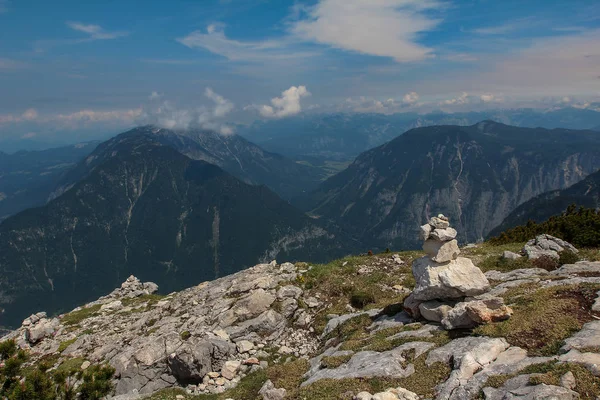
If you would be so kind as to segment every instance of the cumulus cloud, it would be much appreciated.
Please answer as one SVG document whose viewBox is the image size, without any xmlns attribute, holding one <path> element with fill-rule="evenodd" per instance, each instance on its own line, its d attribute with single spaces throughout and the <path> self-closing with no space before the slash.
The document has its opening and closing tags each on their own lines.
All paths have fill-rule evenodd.
<svg viewBox="0 0 600 400">
<path fill-rule="evenodd" d="M 162 96 L 163 95 L 155 91 L 154 91 L 150 94 L 149 99 L 152 100 L 156 100 L 161 98 Z"/>
<path fill-rule="evenodd" d="M 128 32 L 109 32 L 103 29 L 101 26 L 93 24 L 86 24 L 79 22 L 66 22 L 67 26 L 74 30 L 87 34 L 89 37 L 89 39 L 96 40 L 101 40 L 114 39 L 128 35 Z"/>
<path fill-rule="evenodd" d="M 193 109 L 181 108 L 177 107 L 171 102 L 167 100 L 163 101 L 156 107 L 150 107 L 145 110 L 139 119 L 140 123 L 151 124 L 170 129 L 181 129 L 198 128 L 216 131 L 222 134 L 227 135 L 234 133 L 234 129 L 221 120 L 236 108 L 232 102 L 215 92 L 210 88 L 206 88 L 204 92 L 204 96 L 215 104 L 211 107 L 201 107 Z"/>
<path fill-rule="evenodd" d="M 413 91 L 404 95 L 403 100 L 402 100 L 404 104 L 411 105 L 415 104 L 418 102 L 419 98 L 419 94 Z"/>
<path fill-rule="evenodd" d="M 461 105 L 468 104 L 470 101 L 469 96 L 467 92 L 462 92 L 458 97 L 451 99 L 445 100 L 440 104 L 443 105 Z"/>
<path fill-rule="evenodd" d="M 504 101 L 504 97 L 500 96 L 494 94 L 488 93 L 480 95 L 480 100 L 484 103 L 500 103 Z"/>
<path fill-rule="evenodd" d="M 261 115 L 268 118 L 281 118 L 298 114 L 302 111 L 301 103 L 301 99 L 310 95 L 310 94 L 305 86 L 293 86 L 283 92 L 282 93 L 281 97 L 276 97 L 271 100 L 271 105 L 263 105 L 258 108 Z"/>
<path fill-rule="evenodd" d="M 363 96 L 355 98 L 347 98 L 343 104 L 339 108 L 340 112 L 343 110 L 364 113 L 368 113 L 391 114 L 403 111 L 407 109 L 421 106 L 424 104 L 419 102 L 420 97 L 418 93 L 413 91 L 405 94 L 400 100 L 389 98 L 385 100 L 381 100 Z"/>
<path fill-rule="evenodd" d="M 398 62 L 408 62 L 422 60 L 432 55 L 433 50 L 417 42 L 417 34 L 434 29 L 440 21 L 430 17 L 428 12 L 443 7 L 442 3 L 435 0 L 321 0 L 313 7 L 308 9 L 308 17 L 295 22 L 291 29 L 292 34 L 301 39 L 328 45 L 337 48 L 375 56 L 391 57 Z"/>
</svg>

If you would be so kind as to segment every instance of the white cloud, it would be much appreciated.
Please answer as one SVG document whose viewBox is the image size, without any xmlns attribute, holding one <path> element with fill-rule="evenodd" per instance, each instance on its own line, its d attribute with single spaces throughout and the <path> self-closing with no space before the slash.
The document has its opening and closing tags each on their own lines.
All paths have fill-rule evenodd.
<svg viewBox="0 0 600 400">
<path fill-rule="evenodd" d="M 440 105 L 462 105 L 467 104 L 470 102 L 468 93 L 463 91 L 460 95 L 455 98 L 446 100 L 440 103 Z"/>
<path fill-rule="evenodd" d="M 431 56 L 433 50 L 417 42 L 417 34 L 434 29 L 439 21 L 428 16 L 425 12 L 442 7 L 441 2 L 434 0 L 320 0 L 318 4 L 308 10 L 308 18 L 294 23 L 290 31 L 300 39 L 329 45 L 338 48 L 376 56 L 390 57 L 399 62 L 419 61 Z"/>
<path fill-rule="evenodd" d="M 33 132 L 29 132 L 24 134 L 20 137 L 23 139 L 27 139 L 32 138 L 37 136 L 37 133 Z"/>
<path fill-rule="evenodd" d="M 102 111 L 86 109 L 66 114 L 60 114 L 43 118 L 47 120 L 53 120 L 65 123 L 67 125 L 96 123 L 103 122 L 124 122 L 131 123 L 135 121 L 138 117 L 142 115 L 142 108 L 137 108 L 135 109 Z"/>
<path fill-rule="evenodd" d="M 213 111 L 214 117 L 219 118 L 223 117 L 229 113 L 234 109 L 234 104 L 222 96 L 217 94 L 210 88 L 205 88 L 205 96 L 210 99 L 215 103 L 215 107 Z"/>
<path fill-rule="evenodd" d="M 181 129 L 198 128 L 217 131 L 222 134 L 227 135 L 234 133 L 234 129 L 222 121 L 224 117 L 234 110 L 234 104 L 222 96 L 216 93 L 210 88 L 206 88 L 203 95 L 214 103 L 214 107 L 201 107 L 194 109 L 179 108 L 169 101 L 165 100 L 155 108 L 146 108 L 139 119 L 140 123 L 156 125 L 168 129 Z"/>
<path fill-rule="evenodd" d="M 36 110 L 32 108 L 30 108 L 23 113 L 22 116 L 23 119 L 28 121 L 35 120 L 38 116 L 38 114 Z"/>
<path fill-rule="evenodd" d="M 489 93 L 484 94 L 480 95 L 480 100 L 484 103 L 501 103 L 504 101 L 504 97 Z"/>
<path fill-rule="evenodd" d="M 161 98 L 163 96 L 154 90 L 149 97 L 150 100 L 156 100 Z"/>
<path fill-rule="evenodd" d="M 85 24 L 78 22 L 67 22 L 67 26 L 74 30 L 85 33 L 89 35 L 89 39 L 96 40 L 100 40 L 113 39 L 129 35 L 127 32 L 108 32 L 104 30 L 101 26 L 93 24 Z"/>
<path fill-rule="evenodd" d="M 290 43 L 284 40 L 242 41 L 235 40 L 227 38 L 224 32 L 222 25 L 216 24 L 212 24 L 207 27 L 206 33 L 199 31 L 195 31 L 182 38 L 178 38 L 177 41 L 190 48 L 202 48 L 233 61 L 253 61 L 263 62 L 267 60 L 279 60 L 308 57 L 315 55 L 314 52 L 291 51 L 288 47 Z"/>
<path fill-rule="evenodd" d="M 0 124 L 17 123 L 28 121 L 32 121 L 38 118 L 38 114 L 36 110 L 32 108 L 28 109 L 20 115 L 16 115 L 10 114 L 0 115 Z"/>
<path fill-rule="evenodd" d="M 418 93 L 414 92 L 410 92 L 410 93 L 405 94 L 402 101 L 404 102 L 402 103 L 409 105 L 413 105 L 417 103 L 419 99 L 419 97 Z"/>
<path fill-rule="evenodd" d="M 261 115 L 268 118 L 281 118 L 298 114 L 302 111 L 301 102 L 300 104 L 301 99 L 310 95 L 310 94 L 305 86 L 293 86 L 283 92 L 282 91 L 282 96 L 271 99 L 271 105 L 263 105 L 258 108 Z"/>
</svg>

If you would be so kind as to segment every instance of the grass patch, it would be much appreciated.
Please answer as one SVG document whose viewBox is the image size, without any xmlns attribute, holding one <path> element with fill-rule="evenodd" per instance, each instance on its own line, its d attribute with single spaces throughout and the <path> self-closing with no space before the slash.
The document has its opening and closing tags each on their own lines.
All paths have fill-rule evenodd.
<svg viewBox="0 0 600 400">
<path fill-rule="evenodd" d="M 56 369 L 56 373 L 63 373 L 68 376 L 81 371 L 81 366 L 85 360 L 82 358 L 71 358 L 62 362 Z"/>
<path fill-rule="evenodd" d="M 552 369 L 540 375 L 530 377 L 530 383 L 535 385 L 542 384 L 560 386 L 560 378 L 566 373 L 570 371 L 575 376 L 576 386 L 574 390 L 580 394 L 582 400 L 596 400 L 600 395 L 600 378 L 595 376 L 586 368 L 577 364 L 564 364 L 554 363 Z"/>
<path fill-rule="evenodd" d="M 352 355 L 344 355 L 340 356 L 326 356 L 321 359 L 321 366 L 322 366 L 327 369 L 334 369 L 348 362 L 352 357 Z"/>
<path fill-rule="evenodd" d="M 348 312 L 346 307 L 350 303 L 357 308 L 369 309 L 382 308 L 391 303 L 402 303 L 406 295 L 393 291 L 392 287 L 399 284 L 412 288 L 414 284 L 410 264 L 416 258 L 422 256 L 422 252 L 412 251 L 397 253 L 406 264 L 399 265 L 392 258 L 393 253 L 384 253 L 371 256 L 364 256 L 348 257 L 325 264 L 315 265 L 294 283 L 301 286 L 312 295 L 317 295 L 331 305 L 325 310 L 316 315 L 314 327 L 317 333 L 321 333 L 327 322 L 326 314 L 344 314 Z M 361 267 L 365 267 L 373 272 L 359 274 L 358 272 Z"/>
<path fill-rule="evenodd" d="M 484 386 L 498 388 L 504 385 L 510 379 L 519 375 L 536 374 L 530 378 L 530 383 L 534 385 L 542 384 L 560 386 L 560 378 L 568 371 L 572 372 L 575 377 L 576 383 L 575 391 L 580 394 L 582 400 L 596 400 L 600 394 L 600 378 L 595 376 L 586 368 L 578 364 L 564 363 L 560 363 L 556 361 L 552 361 L 546 363 L 531 365 L 520 371 L 512 374 L 494 376 L 490 377 Z"/>
<path fill-rule="evenodd" d="M 156 294 L 147 294 L 149 295 L 144 295 L 132 298 L 123 299 L 122 302 L 123 306 L 127 307 L 132 306 L 140 305 L 145 303 L 147 306 L 151 306 L 157 303 L 162 300 L 168 296 Z"/>
<path fill-rule="evenodd" d="M 507 301 L 515 312 L 510 319 L 497 323 L 481 326 L 474 330 L 474 334 L 496 337 L 504 337 L 512 345 L 527 349 L 530 355 L 542 355 L 546 356 L 556 354 L 566 338 L 582 328 L 583 324 L 592 320 L 591 308 L 600 285 L 577 285 L 540 289 L 535 285 L 525 285 L 511 289 L 504 295 Z"/>
<path fill-rule="evenodd" d="M 72 326 L 79 325 L 83 321 L 88 318 L 94 315 L 100 311 L 101 305 L 97 304 L 77 311 L 73 311 L 63 316 L 61 321 L 63 325 L 68 326 Z"/>
<path fill-rule="evenodd" d="M 343 379 L 339 380 L 327 379 L 318 381 L 300 390 L 298 399 L 338 400 L 346 397 L 341 396 L 347 392 L 351 392 L 355 395 L 363 390 L 372 393 L 381 392 L 393 387 L 402 387 L 414 392 L 426 398 L 431 398 L 435 397 L 435 387 L 441 382 L 447 379 L 451 371 L 449 366 L 443 363 L 438 363 L 428 366 L 425 363 L 426 356 L 422 355 L 413 361 L 416 372 L 409 377 L 401 379 L 383 378 L 355 379 Z"/>
<path fill-rule="evenodd" d="M 77 338 L 74 338 L 69 340 L 61 342 L 59 346 L 57 351 L 60 353 L 64 352 L 63 351 L 77 340 Z"/>
</svg>

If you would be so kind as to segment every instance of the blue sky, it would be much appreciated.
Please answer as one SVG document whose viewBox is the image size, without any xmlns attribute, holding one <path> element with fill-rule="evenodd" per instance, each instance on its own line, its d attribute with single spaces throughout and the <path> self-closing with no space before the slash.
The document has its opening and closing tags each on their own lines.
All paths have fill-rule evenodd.
<svg viewBox="0 0 600 400">
<path fill-rule="evenodd" d="M 559 104 L 591 108 L 600 96 L 600 4 L 595 0 L 335 0 L 287 1 L 283 0 L 95 1 L 0 0 L 0 139 L 67 137 L 77 139 L 117 131 L 141 123 L 156 123 L 173 128 L 195 124 L 229 133 L 234 123 L 261 118 L 283 118 L 302 112 L 335 111 L 388 113 L 440 109 L 447 111 L 528 106 L 549 107 Z"/>
</svg>

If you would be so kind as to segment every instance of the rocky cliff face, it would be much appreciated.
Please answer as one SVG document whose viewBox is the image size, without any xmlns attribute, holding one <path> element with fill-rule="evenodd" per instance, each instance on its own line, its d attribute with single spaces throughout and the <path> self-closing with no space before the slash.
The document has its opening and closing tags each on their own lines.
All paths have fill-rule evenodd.
<svg viewBox="0 0 600 400">
<path fill-rule="evenodd" d="M 596 209 L 600 208 L 600 171 L 591 174 L 581 181 L 563 190 L 556 190 L 543 193 L 522 204 L 509 214 L 501 224 L 490 232 L 489 236 L 494 236 L 511 228 L 525 224 L 530 220 L 540 223 L 546 221 L 552 216 L 561 214 L 571 205 L 582 206 L 588 208 Z"/>
<path fill-rule="evenodd" d="M 492 122 L 482 122 L 470 127 L 446 126 L 414 129 L 386 144 L 360 155 L 348 169 L 329 179 L 308 197 L 299 199 L 298 203 L 318 216 L 335 221 L 369 245 L 380 249 L 388 247 L 403 248 L 417 247 L 417 222 L 431 217 L 431 210 L 439 210 L 450 217 L 461 234 L 458 239 L 462 242 L 473 242 L 482 239 L 516 207 L 540 193 L 570 186 L 600 168 L 600 136 L 590 131 L 575 131 L 516 128 Z"/>
<path fill-rule="evenodd" d="M 90 165 L 88 174 L 71 188 L 44 207 L 28 210 L 6 220 L 0 227 L 0 291 L 1 325 L 11 325 L 33 310 L 43 308 L 49 312 L 64 310 L 105 293 L 130 274 L 159 283 L 165 291 L 181 289 L 201 280 L 211 279 L 238 271 L 264 259 L 297 259 L 301 256 L 316 260 L 324 260 L 344 252 L 335 234 L 304 215 L 263 186 L 252 186 L 239 181 L 216 166 L 200 161 L 194 161 L 144 135 L 122 135 L 102 145 L 83 162 Z"/>
</svg>

